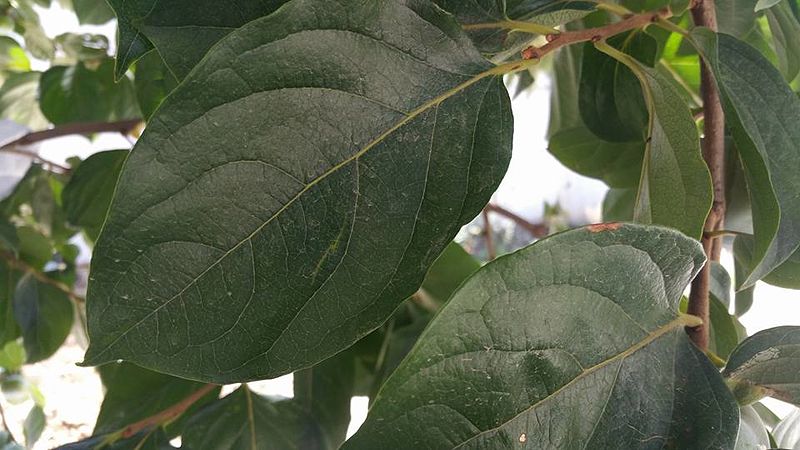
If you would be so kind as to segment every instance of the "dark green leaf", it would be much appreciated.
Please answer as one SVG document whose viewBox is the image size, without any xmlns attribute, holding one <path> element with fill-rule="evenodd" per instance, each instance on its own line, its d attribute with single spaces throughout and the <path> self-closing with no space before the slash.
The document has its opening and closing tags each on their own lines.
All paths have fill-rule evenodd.
<svg viewBox="0 0 800 450">
<path fill-rule="evenodd" d="M 765 330 L 755 334 L 742 342 L 731 355 L 722 373 L 742 404 L 748 404 L 767 395 L 800 406 L 800 344 L 800 327 L 785 326 Z"/>
<path fill-rule="evenodd" d="M 742 39 L 756 27 L 756 17 L 755 6 L 758 0 L 716 0 L 715 3 L 718 28 L 721 33 L 729 34 Z"/>
<path fill-rule="evenodd" d="M 135 80 L 134 84 L 139 105 L 145 118 L 149 119 L 167 95 L 177 87 L 178 81 L 175 77 L 168 69 L 156 51 L 151 51 L 136 63 L 135 76 Z"/>
<path fill-rule="evenodd" d="M 582 175 L 602 180 L 612 187 L 621 188 L 637 186 L 641 177 L 642 161 L 645 151 L 645 146 L 643 142 L 635 142 L 613 143 L 605 141 L 599 138 L 586 128 L 582 127 L 564 129 L 556 133 L 550 138 L 549 151 L 565 166 Z"/>
<path fill-rule="evenodd" d="M 38 100 L 38 91 L 40 76 L 40 72 L 23 72 L 9 75 L 5 80 L 0 91 L 0 118 L 11 120 L 34 129 L 41 129 L 47 126 L 48 122 L 39 109 Z"/>
<path fill-rule="evenodd" d="M 28 448 L 32 447 L 35 442 L 39 440 L 46 424 L 46 418 L 41 407 L 35 405 L 30 411 L 25 420 L 23 426 L 25 441 L 26 445 Z"/>
<path fill-rule="evenodd" d="M 73 322 L 74 311 L 70 300 L 65 293 L 50 285 L 42 283 L 30 275 L 25 275 L 18 283 L 14 297 L 14 315 L 20 327 L 28 362 L 32 363 L 44 360 L 56 352 L 60 347 L 70 332 Z"/>
<path fill-rule="evenodd" d="M 591 43 L 584 44 L 581 78 L 579 92 L 579 105 L 581 117 L 588 130 L 601 139 L 611 142 L 643 142 L 647 127 L 647 107 L 642 92 L 642 87 L 636 75 L 622 62 L 600 51 Z M 632 32 L 609 39 L 608 44 L 652 68 L 655 64 L 659 46 L 653 37 L 643 32 Z"/>
<path fill-rule="evenodd" d="M 62 192 L 63 207 L 68 221 L 73 225 L 83 228 L 91 240 L 96 240 L 108 211 L 116 184 L 124 162 L 129 152 L 125 150 L 115 150 L 94 154 L 84 161 L 73 174 L 69 182 Z"/>
<path fill-rule="evenodd" d="M 773 41 L 773 46 L 775 50 L 781 71 L 788 83 L 791 82 L 797 77 L 800 70 L 800 24 L 794 15 L 787 0 L 783 0 L 773 8 L 769 9 L 766 13 L 769 23 Z"/>
<path fill-rule="evenodd" d="M 488 264 L 468 280 L 432 322 L 414 349 L 382 388 L 362 428 L 343 448 L 514 448 L 520 445 L 538 449 L 545 441 L 548 448 L 640 448 L 644 441 L 654 448 L 732 448 L 738 426 L 738 409 L 715 368 L 689 341 L 683 328 L 698 319 L 678 314 L 678 303 L 684 288 L 702 266 L 705 258 L 698 244 L 673 230 L 608 223 L 559 234 Z"/>
<path fill-rule="evenodd" d="M 302 370 L 294 373 L 294 400 L 318 423 L 320 448 L 337 449 L 345 440 L 347 431 L 350 421 L 350 402 L 354 394 L 355 384 L 355 353 L 351 350 L 347 350 L 308 369 Z"/>
<path fill-rule="evenodd" d="M 148 0 L 108 0 L 117 15 L 119 24 L 118 41 L 118 60 L 116 70 L 116 77 L 120 79 L 131 64 L 155 47 L 178 79 L 183 79 L 204 56 L 214 44 L 231 32 L 251 21 L 270 14 L 284 4 L 288 0 L 252 0 L 237 3 L 235 8 L 228 3 L 215 0 L 172 0 L 168 1 Z"/>
<path fill-rule="evenodd" d="M 89 24 L 94 24 L 96 25 L 103 24 L 114 18 L 114 12 L 110 7 L 106 0 L 71 0 L 73 7 L 78 19 L 79 23 L 84 25 Z"/>
<path fill-rule="evenodd" d="M 19 238 L 15 227 L 4 218 L 0 217 L 0 249 L 5 249 L 15 254 L 19 249 Z"/>
<path fill-rule="evenodd" d="M 663 74 L 648 67 L 629 55 L 620 52 L 607 44 L 598 43 L 598 48 L 621 61 L 632 70 L 641 83 L 650 115 L 648 138 L 644 161 L 645 169 L 640 182 L 634 218 L 639 222 L 669 226 L 697 239 L 702 236 L 705 221 L 712 204 L 711 177 L 700 150 L 700 140 L 692 114 L 672 83 L 666 80 Z"/>
<path fill-rule="evenodd" d="M 693 35 L 715 75 L 725 107 L 727 127 L 731 130 L 747 176 L 753 213 L 755 243 L 752 262 L 746 269 L 746 279 L 737 279 L 737 289 L 747 288 L 767 275 L 790 257 L 800 246 L 800 179 L 797 169 L 800 165 L 800 127 L 786 125 L 800 120 L 800 99 L 791 90 L 779 72 L 752 47 L 724 34 L 717 35 L 707 29 L 693 30 Z"/>
<path fill-rule="evenodd" d="M 13 297 L 20 274 L 10 268 L 5 261 L 0 260 L 0 344 L 4 346 L 9 343 L 15 341 L 20 335 L 19 327 L 14 317 L 13 310 Z M 9 359 L 14 361 L 14 358 Z M 3 365 L 3 367 L 9 368 Z"/>
<path fill-rule="evenodd" d="M 633 219 L 637 193 L 637 189 L 617 189 L 609 189 L 604 199 L 602 207 L 603 211 L 603 220 L 607 222 L 617 222 L 632 221 Z"/>
<path fill-rule="evenodd" d="M 263 450 L 318 449 L 323 447 L 321 434 L 312 417 L 308 415 L 298 403 L 289 399 L 275 399 L 259 396 L 243 386 L 232 394 L 209 405 L 190 419 L 182 436 L 182 446 L 191 449 L 218 450 L 238 450 L 242 449 Z"/>
<path fill-rule="evenodd" d="M 100 374 L 106 391 L 93 433 L 98 435 L 116 432 L 131 424 L 157 413 L 177 403 L 202 388 L 204 384 L 189 381 L 157 373 L 126 363 L 111 363 L 100 368 Z M 210 392 L 201 400 L 193 405 L 188 414 L 205 404 L 218 398 L 219 388 Z M 169 431 L 179 430 L 183 423 L 182 419 L 177 423 L 170 424 Z"/>
<path fill-rule="evenodd" d="M 82 62 L 72 66 L 55 66 L 42 75 L 39 97 L 39 104 L 44 115 L 55 124 L 78 122 L 108 121 L 132 119 L 140 116 L 132 83 L 126 77 L 115 83 L 113 76 L 113 60 L 107 59 L 94 68 Z"/>
<path fill-rule="evenodd" d="M 800 289 L 800 249 L 793 254 L 784 262 L 763 278 L 763 281 L 769 284 L 788 289 Z M 734 253 L 735 261 L 738 267 L 752 267 L 753 249 L 755 244 L 752 236 L 746 235 L 741 235 L 736 238 L 734 246 Z M 741 292 L 750 292 L 750 303 L 752 303 L 752 287 Z M 749 301 L 743 299 L 743 303 Z"/>
<path fill-rule="evenodd" d="M 462 248 L 458 243 L 452 242 L 446 247 L 444 251 L 434 262 L 428 272 L 422 285 L 422 289 L 435 300 L 438 304 L 442 304 L 447 301 L 461 284 L 471 275 L 480 268 L 480 263 Z"/>
<path fill-rule="evenodd" d="M 164 102 L 125 164 L 105 227 L 95 249 L 87 302 L 90 344 L 85 363 L 98 364 L 121 358 L 169 374 L 216 382 L 270 378 L 317 363 L 347 347 L 383 323 L 404 299 L 417 291 L 427 270 L 463 225 L 478 214 L 503 178 L 510 155 L 512 116 L 501 75 L 508 67 L 493 67 L 478 54 L 450 16 L 429 3 L 387 1 L 365 8 L 358 0 L 346 0 L 334 9 L 324 0 L 302 0 L 289 3 L 273 15 L 248 24 L 225 39 Z"/>
</svg>

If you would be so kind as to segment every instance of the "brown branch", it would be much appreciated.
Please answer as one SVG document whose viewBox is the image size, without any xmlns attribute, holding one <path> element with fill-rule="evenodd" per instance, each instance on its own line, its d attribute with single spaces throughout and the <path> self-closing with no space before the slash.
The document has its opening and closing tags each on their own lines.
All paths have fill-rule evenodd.
<svg viewBox="0 0 800 450">
<path fill-rule="evenodd" d="M 711 173 L 714 197 L 713 204 L 705 225 L 705 232 L 702 243 L 709 261 L 691 285 L 687 313 L 701 318 L 704 324 L 687 330 L 691 340 L 702 350 L 707 350 L 709 341 L 709 313 L 710 261 L 718 261 L 720 257 L 722 242 L 714 232 L 723 227 L 726 206 L 725 191 L 725 153 L 724 132 L 725 120 L 720 98 L 711 70 L 701 58 L 701 95 L 703 102 L 704 120 L 703 157 Z M 694 0 L 691 11 L 695 25 L 717 30 L 716 14 L 713 0 Z"/>
<path fill-rule="evenodd" d="M 71 135 L 89 135 L 104 132 L 114 132 L 124 134 L 128 134 L 140 127 L 143 123 L 141 119 L 130 119 L 116 122 L 97 122 L 77 123 L 58 126 L 47 130 L 32 132 L 22 137 L 3 146 L 3 148 L 23 145 L 27 145 L 59 137 Z"/>
<path fill-rule="evenodd" d="M 41 157 L 38 153 L 30 151 L 19 149 L 15 147 L 4 147 L 0 149 L 1 152 L 24 156 L 39 162 L 44 165 L 48 166 L 52 169 L 56 169 L 61 172 L 65 173 L 69 173 L 71 170 L 71 168 L 54 162 Z"/>
<path fill-rule="evenodd" d="M 179 402 L 156 414 L 134 423 L 124 428 L 119 435 L 123 439 L 129 438 L 147 429 L 167 423 L 177 418 L 203 397 L 219 386 L 212 384 L 207 384 L 202 387 Z"/>
<path fill-rule="evenodd" d="M 12 443 L 18 443 L 18 442 L 11 431 L 6 418 L 5 412 L 1 404 L 0 406 L 0 417 L 2 420 L 2 424 L 6 430 L 7 434 L 10 439 Z"/>
<path fill-rule="evenodd" d="M 487 257 L 489 261 L 496 259 L 496 250 L 495 250 L 491 224 L 489 215 L 487 209 L 485 208 L 482 213 L 484 221 L 484 233 L 485 241 L 487 252 Z"/>
<path fill-rule="evenodd" d="M 623 20 L 600 27 L 565 32 L 547 35 L 548 43 L 541 47 L 529 47 L 522 52 L 523 59 L 539 59 L 561 47 L 582 42 L 595 41 L 599 41 L 626 31 L 638 28 L 642 28 L 660 20 L 671 17 L 672 15 L 669 9 L 662 9 L 658 11 L 639 14 L 627 15 Z"/>
<path fill-rule="evenodd" d="M 486 205 L 485 211 L 491 212 L 503 216 L 516 223 L 516 225 L 526 230 L 535 238 L 543 238 L 549 234 L 549 226 L 542 224 L 535 224 L 508 210 L 500 206 L 493 204 Z"/>
<path fill-rule="evenodd" d="M 11 268 L 31 275 L 42 283 L 52 286 L 66 294 L 70 299 L 76 303 L 84 303 L 85 299 L 79 295 L 75 294 L 69 286 L 48 276 L 44 273 L 22 261 L 17 258 L 12 254 L 4 251 L 0 251 L 0 259 L 4 260 Z"/>
</svg>

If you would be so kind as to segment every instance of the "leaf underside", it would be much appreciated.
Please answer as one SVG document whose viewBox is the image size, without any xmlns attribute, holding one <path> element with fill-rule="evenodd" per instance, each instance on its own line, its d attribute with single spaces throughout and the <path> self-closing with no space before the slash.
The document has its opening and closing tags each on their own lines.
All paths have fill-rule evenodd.
<svg viewBox="0 0 800 450">
<path fill-rule="evenodd" d="M 400 303 L 418 288 L 427 269 L 464 223 L 478 214 L 503 177 L 509 161 L 512 130 L 511 106 L 499 72 L 477 53 L 451 17 L 429 3 L 415 0 L 378 2 L 367 7 L 360 1 L 299 0 L 234 32 L 222 42 L 163 103 L 125 164 L 105 227 L 95 249 L 87 302 L 90 344 L 85 364 L 99 364 L 120 358 L 159 371 L 196 380 L 230 382 L 274 377 L 318 362 L 348 346 L 382 323 Z"/>
</svg>

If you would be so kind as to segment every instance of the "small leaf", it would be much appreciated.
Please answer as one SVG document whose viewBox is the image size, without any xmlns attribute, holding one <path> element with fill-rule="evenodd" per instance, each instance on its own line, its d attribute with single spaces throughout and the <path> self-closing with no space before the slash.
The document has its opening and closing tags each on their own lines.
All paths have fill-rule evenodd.
<svg viewBox="0 0 800 450">
<path fill-rule="evenodd" d="M 604 222 L 618 222 L 633 221 L 634 210 L 637 194 L 637 189 L 627 188 L 622 189 L 618 188 L 612 188 L 607 193 L 602 206 L 603 214 L 602 214 Z"/>
<path fill-rule="evenodd" d="M 574 45 L 560 48 L 553 57 L 552 90 L 550 104 L 550 114 L 547 137 L 550 138 L 560 131 L 571 128 L 584 126 L 579 111 L 578 102 L 582 55 L 582 46 Z"/>
<path fill-rule="evenodd" d="M 793 93 L 780 74 L 757 50 L 727 35 L 714 33 L 707 29 L 699 28 L 692 32 L 692 36 L 715 75 L 723 101 L 727 125 L 731 130 L 747 176 L 753 213 L 755 242 L 751 264 L 745 269 L 746 278 L 737 280 L 737 290 L 752 286 L 788 259 L 800 246 L 800 178 L 796 169 L 800 164 L 800 128 L 785 125 L 800 120 L 800 99 Z"/>
<path fill-rule="evenodd" d="M 51 356 L 59 349 L 71 330 L 74 313 L 72 303 L 65 293 L 50 285 L 42 283 L 30 275 L 25 275 L 18 283 L 14 297 L 14 315 L 20 327 L 23 339 L 24 347 L 30 363 L 41 361 Z"/>
<path fill-rule="evenodd" d="M 34 406 L 30 411 L 25 420 L 23 425 L 23 429 L 25 441 L 27 447 L 32 447 L 36 441 L 38 441 L 42 434 L 46 423 L 46 418 L 42 409 L 40 406 Z"/>
<path fill-rule="evenodd" d="M 5 343 L 5 344 L 0 351 L 0 365 L 6 372 L 18 372 L 25 363 L 27 358 L 25 350 L 19 342 L 15 341 L 10 341 Z"/>
<path fill-rule="evenodd" d="M 638 185 L 641 174 L 642 161 L 645 151 L 645 143 L 639 142 L 611 143 L 598 138 L 590 131 L 584 127 L 562 129 L 550 138 L 548 151 L 563 164 L 570 169 L 582 175 L 602 180 L 612 187 L 617 188 L 634 187 Z"/>
<path fill-rule="evenodd" d="M 579 95 L 579 106 L 582 119 L 588 130 L 601 139 L 610 142 L 643 142 L 647 127 L 647 106 L 642 94 L 642 86 L 634 73 L 622 62 L 596 49 L 592 43 L 584 44 Z M 657 58 L 658 45 L 655 39 L 646 33 L 638 31 L 617 36 L 608 40 L 608 44 L 640 61 L 644 62 L 648 67 L 653 67 Z"/>
<path fill-rule="evenodd" d="M 781 0 L 758 0 L 755 6 L 754 11 L 757 12 L 770 8 L 779 3 L 780 3 Z"/>
<path fill-rule="evenodd" d="M 84 34 L 66 33 L 55 37 L 55 44 L 60 48 L 69 59 L 73 61 L 88 61 L 99 60 L 107 58 L 109 45 L 108 38 L 102 35 Z"/>
<path fill-rule="evenodd" d="M 484 266 L 463 285 L 423 333 L 417 345 L 381 389 L 362 428 L 342 448 L 508 448 L 548 444 L 548 448 L 639 448 L 644 441 L 654 448 L 732 448 L 738 427 L 738 408 L 715 368 L 688 340 L 683 327 L 696 319 L 678 314 L 678 303 L 684 288 L 702 266 L 705 258 L 697 243 L 672 230 L 631 225 L 605 224 L 558 234 Z"/>
<path fill-rule="evenodd" d="M 773 45 L 781 71 L 785 79 L 790 83 L 796 78 L 800 72 L 800 41 L 797 36 L 800 36 L 800 23 L 794 15 L 788 2 L 783 0 L 779 0 L 776 5 L 766 12 L 772 36 Z"/>
<path fill-rule="evenodd" d="M 106 23 L 114 18 L 114 12 L 105 0 L 71 0 L 72 2 L 73 8 L 81 25 L 98 25 Z"/>
<path fill-rule="evenodd" d="M 663 74 L 648 67 L 629 55 L 622 53 L 605 43 L 597 43 L 600 50 L 618 59 L 634 72 L 641 83 L 650 117 L 647 147 L 644 158 L 645 170 L 640 181 L 634 217 L 637 222 L 658 224 L 675 228 L 698 240 L 702 235 L 706 218 L 711 208 L 712 198 L 711 176 L 701 154 L 699 135 L 690 111 L 679 95 L 673 83 L 666 80 Z"/>
<path fill-rule="evenodd" d="M 125 150 L 113 150 L 94 154 L 81 163 L 62 192 L 63 207 L 68 221 L 73 225 L 83 228 L 92 241 L 96 240 L 106 216 L 111 202 L 115 186 L 125 160 L 129 152 Z"/>
<path fill-rule="evenodd" d="M 14 253 L 18 252 L 19 248 L 19 238 L 15 227 L 4 218 L 0 217 L 0 249 L 4 248 Z"/>
<path fill-rule="evenodd" d="M 19 327 L 14 317 L 13 308 L 13 301 L 14 293 L 20 274 L 8 266 L 5 261 L 0 260 L 0 343 L 4 346 L 15 341 L 20 335 Z M 9 356 L 4 363 L 0 363 L 0 366 L 4 367 L 11 371 L 7 366 L 15 366 L 13 362 L 17 359 Z"/>
<path fill-rule="evenodd" d="M 770 396 L 800 406 L 800 344 L 800 327 L 785 326 L 765 330 L 755 334 L 742 342 L 732 353 L 725 368 L 722 373 L 743 405 L 766 396 Z"/>
<path fill-rule="evenodd" d="M 494 67 L 478 54 L 450 15 L 427 3 L 386 1 L 365 9 L 359 0 L 346 0 L 334 9 L 324 0 L 292 1 L 274 14 L 255 21 L 227 36 L 162 104 L 125 164 L 104 230 L 95 247 L 87 304 L 90 343 L 85 363 L 95 365 L 121 358 L 160 372 L 218 383 L 274 377 L 310 366 L 346 348 L 384 322 L 401 302 L 418 290 L 429 267 L 461 228 L 481 211 L 505 174 L 510 156 L 512 116 L 501 74 L 509 67 Z"/>
<path fill-rule="evenodd" d="M 191 449 L 218 450 L 236 450 L 240 449 L 279 450 L 320 448 L 324 450 L 319 429 L 316 425 L 312 416 L 308 415 L 298 403 L 290 399 L 272 399 L 255 394 L 243 385 L 232 394 L 207 406 L 190 419 L 182 436 L 182 446 Z"/>
<path fill-rule="evenodd" d="M 765 425 L 772 429 L 776 427 L 781 420 L 780 418 L 761 402 L 757 402 L 750 405 L 757 413 L 762 420 Z"/>
<path fill-rule="evenodd" d="M 113 363 L 102 366 L 99 370 L 106 391 L 93 433 L 99 435 L 116 432 L 131 424 L 151 416 L 179 402 L 201 388 L 203 384 L 156 373 L 127 363 Z M 171 423 L 167 429 L 171 432 L 181 429 L 185 417 L 205 404 L 218 398 L 220 389 L 214 389 L 193 405 L 189 412 L 177 422 Z"/>
<path fill-rule="evenodd" d="M 17 41 L 10 37 L 6 36 L 0 36 L 0 72 L 26 72 L 30 70 L 30 61 L 24 50 Z"/>
<path fill-rule="evenodd" d="M 762 450 L 770 447 L 769 437 L 765 425 L 758 414 L 752 406 L 744 406 L 740 408 L 740 423 L 739 432 L 736 442 L 735 450 Z"/>
<path fill-rule="evenodd" d="M 115 77 L 121 78 L 129 66 L 155 47 L 178 79 L 183 79 L 203 57 L 213 45 L 229 33 L 251 21 L 270 14 L 284 4 L 288 0 L 252 0 L 238 3 L 233 8 L 229 3 L 216 0 L 172 0 L 168 2 L 161 2 L 149 0 L 108 0 L 117 15 L 119 24 L 118 41 L 118 58 Z"/>
<path fill-rule="evenodd" d="M 719 32 L 731 35 L 739 38 L 743 38 L 756 27 L 756 8 L 757 0 L 716 0 L 715 5 Z"/>
<path fill-rule="evenodd" d="M 800 445 L 800 409 L 795 408 L 774 428 L 773 433 L 776 442 L 780 448 L 795 449 Z"/>
<path fill-rule="evenodd" d="M 34 130 L 46 128 L 49 123 L 39 108 L 38 101 L 38 90 L 41 73 L 37 72 L 24 72 L 8 75 L 0 89 L 0 118 L 7 119 L 29 127 Z"/>
<path fill-rule="evenodd" d="M 136 62 L 134 85 L 138 102 L 145 118 L 149 119 L 167 95 L 177 87 L 178 81 L 165 65 L 159 55 L 156 51 L 151 51 Z"/>
<path fill-rule="evenodd" d="M 800 290 L 800 249 L 794 253 L 784 262 L 761 280 L 766 283 L 786 289 L 791 289 Z M 736 238 L 734 245 L 734 255 L 736 264 L 740 267 L 752 267 L 754 240 L 752 236 L 745 235 L 741 235 Z M 741 292 L 749 292 L 752 298 L 752 288 Z M 743 303 L 748 302 L 752 303 L 752 299 L 747 300 L 743 298 Z"/>
<path fill-rule="evenodd" d="M 480 263 L 462 248 L 458 243 L 452 242 L 445 249 L 442 253 L 434 262 L 428 272 L 422 285 L 422 289 L 441 305 L 447 301 L 461 284 L 471 275 L 480 268 Z"/>
<path fill-rule="evenodd" d="M 44 115 L 55 124 L 79 122 L 110 121 L 132 119 L 140 116 L 132 84 L 126 77 L 116 84 L 113 77 L 113 60 L 107 59 L 94 69 L 80 62 L 73 66 L 56 66 L 51 68 L 42 75 L 39 97 L 39 104 Z"/>
</svg>

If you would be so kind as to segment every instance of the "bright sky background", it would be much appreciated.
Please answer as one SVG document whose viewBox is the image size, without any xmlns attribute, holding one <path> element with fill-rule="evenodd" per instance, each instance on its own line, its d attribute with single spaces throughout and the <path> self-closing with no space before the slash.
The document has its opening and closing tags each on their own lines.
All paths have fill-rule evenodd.
<svg viewBox="0 0 800 450">
<path fill-rule="evenodd" d="M 516 99 L 513 104 L 515 120 L 514 152 L 508 175 L 495 195 L 494 201 L 533 221 L 541 220 L 544 202 L 559 202 L 573 221 L 600 221 L 600 206 L 606 190 L 603 183 L 574 174 L 549 155 L 545 138 L 549 113 L 550 80 L 540 76 L 535 87 Z M 755 305 L 741 320 L 750 334 L 768 328 L 783 325 L 800 325 L 800 292 L 780 289 L 759 282 L 757 287 Z M 93 143 L 82 137 L 66 137 L 45 142 L 41 146 L 42 157 L 58 162 L 74 155 L 85 157 L 97 151 L 130 147 L 130 143 L 118 134 L 100 135 Z M 65 32 L 89 32 L 108 35 L 113 47 L 115 29 L 113 22 L 103 26 L 79 26 L 73 13 L 64 11 L 55 3 L 52 9 L 42 13 L 43 28 L 52 37 Z M 292 396 L 291 375 L 261 384 L 259 391 L 270 394 Z M 356 398 L 353 402 L 353 432 L 366 415 L 367 398 Z M 786 415 L 793 407 L 774 400 L 766 400 L 767 405 L 780 415 Z M 731 255 L 726 252 L 723 257 L 723 264 L 733 274 Z M 35 69 L 42 70 L 47 68 L 46 62 L 36 62 Z M 10 160 L 5 160 L 3 170 L 10 169 Z"/>
</svg>

